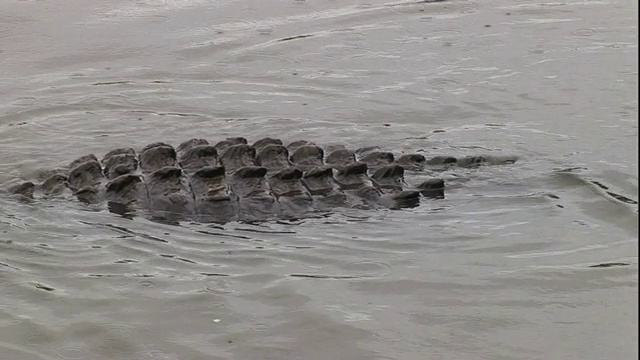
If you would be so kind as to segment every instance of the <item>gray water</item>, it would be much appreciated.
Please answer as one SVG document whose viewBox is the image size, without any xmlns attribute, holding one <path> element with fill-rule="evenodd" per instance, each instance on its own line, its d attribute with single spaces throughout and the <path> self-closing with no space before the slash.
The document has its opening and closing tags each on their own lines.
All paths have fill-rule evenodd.
<svg viewBox="0 0 640 360">
<path fill-rule="evenodd" d="M 0 194 L 0 359 L 629 359 L 638 358 L 638 140 L 638 3 L 634 0 L 541 2 L 496 0 L 419 4 L 406 2 L 311 0 L 304 1 L 106 0 L 1 1 L 0 7 L 0 184 L 3 189 L 40 170 L 58 167 L 85 153 L 101 155 L 115 147 L 165 141 L 175 145 L 194 136 L 214 141 L 230 136 L 309 139 L 321 144 L 377 145 L 396 152 L 421 150 L 428 154 L 516 154 L 521 160 L 513 165 L 446 170 L 447 196 L 408 210 L 338 212 L 328 218 L 257 225 L 231 223 L 218 228 L 200 224 L 161 225 L 139 217 L 131 220 L 64 200 L 25 204 Z"/>
</svg>

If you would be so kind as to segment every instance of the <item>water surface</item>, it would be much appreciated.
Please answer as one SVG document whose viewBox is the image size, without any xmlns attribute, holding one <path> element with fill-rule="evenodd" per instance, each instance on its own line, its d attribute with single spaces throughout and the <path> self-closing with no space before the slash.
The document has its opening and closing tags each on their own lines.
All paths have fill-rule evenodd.
<svg viewBox="0 0 640 360">
<path fill-rule="evenodd" d="M 165 141 L 175 145 L 193 136 L 217 140 L 230 136 L 304 138 L 323 144 L 377 145 L 396 152 L 420 150 L 427 154 L 516 154 L 522 159 L 515 165 L 452 170 L 439 174 L 447 179 L 447 198 L 404 211 L 354 211 L 296 223 L 236 224 L 214 227 L 201 224 L 162 225 L 140 218 L 130 220 L 62 200 L 26 204 L 0 197 L 0 351 L 6 359 L 625 359 L 637 358 L 638 169 L 637 82 L 638 75 L 637 2 L 627 0 L 546 2 L 452 1 L 431 4 L 381 1 L 294 1 L 60 0 L 56 1 L 3 1 L 0 5 L 0 178 L 3 189 L 39 170 L 58 167 L 85 153 L 103 154 L 113 148 Z"/>
</svg>

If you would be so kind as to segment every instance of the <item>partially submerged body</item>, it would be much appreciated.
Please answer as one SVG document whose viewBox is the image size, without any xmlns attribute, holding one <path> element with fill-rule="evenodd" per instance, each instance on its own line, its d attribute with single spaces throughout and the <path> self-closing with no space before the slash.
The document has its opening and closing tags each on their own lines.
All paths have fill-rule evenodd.
<svg viewBox="0 0 640 360">
<path fill-rule="evenodd" d="M 94 155 L 86 155 L 71 162 L 68 168 L 50 171 L 41 183 L 26 182 L 9 188 L 10 192 L 29 198 L 40 195 L 49 197 L 68 192 L 87 204 L 99 204 L 106 202 L 110 211 L 123 214 L 139 211 L 149 212 L 153 217 L 221 223 L 240 220 L 268 220 L 276 218 L 299 218 L 340 207 L 381 208 L 411 208 L 419 205 L 421 198 L 440 198 L 444 196 L 444 181 L 435 177 L 410 186 L 404 179 L 405 171 L 419 171 L 429 166 L 475 166 L 483 164 L 515 163 L 515 157 L 502 158 L 482 156 L 459 158 L 448 156 L 439 156 L 429 159 L 420 154 L 407 154 L 397 157 L 376 147 L 351 150 L 343 146 L 322 148 L 310 142 L 302 140 L 293 142 L 286 146 L 279 139 L 265 138 L 249 145 L 246 139 L 238 137 L 224 140 L 214 145 L 203 139 L 191 139 L 175 147 L 161 142 L 149 144 L 138 153 L 132 148 L 113 149 L 100 160 Z"/>
</svg>

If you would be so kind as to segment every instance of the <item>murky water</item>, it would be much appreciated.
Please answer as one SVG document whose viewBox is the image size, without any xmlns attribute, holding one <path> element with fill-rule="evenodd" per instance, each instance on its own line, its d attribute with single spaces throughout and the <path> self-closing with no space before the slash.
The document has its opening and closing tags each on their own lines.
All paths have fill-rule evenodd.
<svg viewBox="0 0 640 360">
<path fill-rule="evenodd" d="M 637 2 L 632 0 L 543 2 L 495 0 L 418 4 L 371 1 L 182 1 L 178 0 L 6 1 L 0 4 L 0 179 L 3 188 L 38 170 L 60 166 L 85 153 L 102 154 L 115 147 L 165 141 L 175 144 L 194 136 L 216 140 L 229 136 L 303 138 L 326 144 L 379 145 L 386 149 L 461 154 L 496 153 L 521 155 L 518 164 L 447 172 L 447 197 L 404 211 L 362 211 L 292 224 L 206 226 L 198 224 L 160 225 L 141 218 L 129 220 L 61 200 L 27 205 L 4 196 L 0 198 L 0 358 L 7 359 L 630 359 L 638 357 L 638 209 L 638 91 Z"/>
</svg>

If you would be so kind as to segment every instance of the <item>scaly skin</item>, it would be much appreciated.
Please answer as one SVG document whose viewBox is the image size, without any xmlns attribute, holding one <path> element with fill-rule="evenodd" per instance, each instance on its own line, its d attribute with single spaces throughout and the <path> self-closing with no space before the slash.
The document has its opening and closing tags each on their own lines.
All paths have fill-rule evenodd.
<svg viewBox="0 0 640 360">
<path fill-rule="evenodd" d="M 428 159 L 419 154 L 406 154 L 396 158 L 393 153 L 384 151 L 376 146 L 351 150 L 344 146 L 320 147 L 309 141 L 299 140 L 285 146 L 281 140 L 273 138 L 261 139 L 250 145 L 245 138 L 237 137 L 223 140 L 213 145 L 204 139 L 189 139 L 175 148 L 169 144 L 158 142 L 147 145 L 138 154 L 132 147 L 111 150 L 100 160 L 93 154 L 85 155 L 71 162 L 67 169 L 59 169 L 49 172 L 40 184 L 28 182 L 14 186 L 8 191 L 26 198 L 42 195 L 48 197 L 68 193 L 88 204 L 101 204 L 106 202 L 110 211 L 121 214 L 142 211 L 156 218 L 175 220 L 192 220 L 205 223 L 304 217 L 318 211 L 326 211 L 338 207 L 408 208 L 418 206 L 421 198 L 444 198 L 444 180 L 430 179 L 409 187 L 404 180 L 405 171 L 419 171 L 429 166 L 476 166 L 484 164 L 503 164 L 516 162 L 516 158 L 480 156 L 457 158 L 450 156 L 438 156 Z"/>
</svg>

